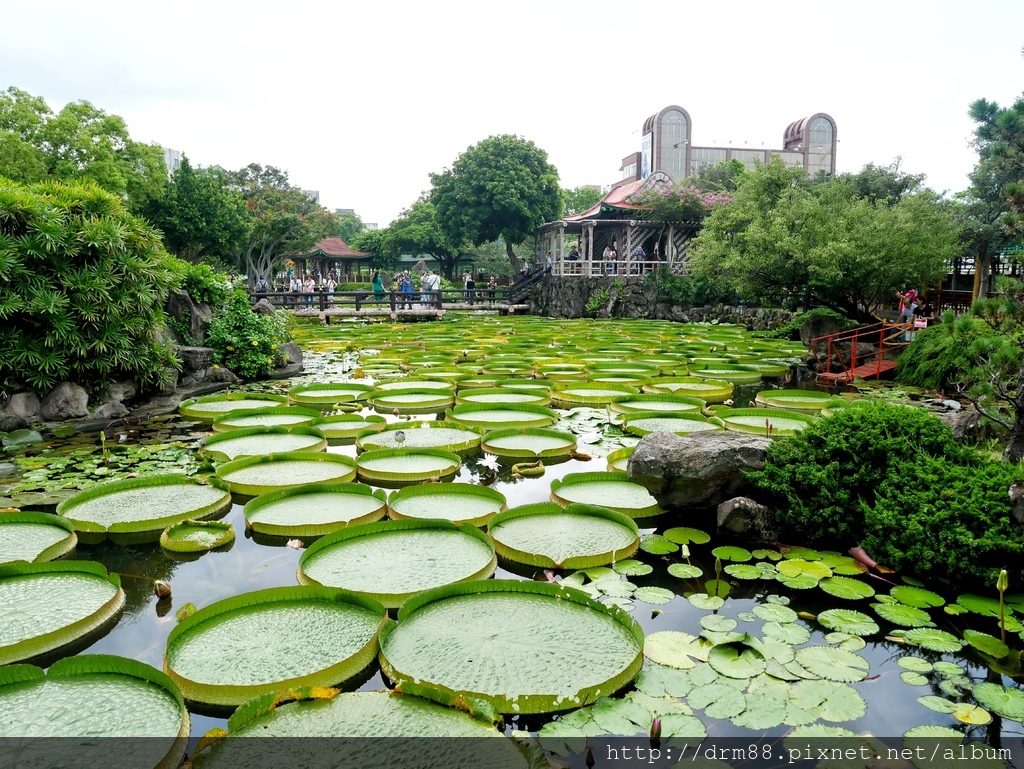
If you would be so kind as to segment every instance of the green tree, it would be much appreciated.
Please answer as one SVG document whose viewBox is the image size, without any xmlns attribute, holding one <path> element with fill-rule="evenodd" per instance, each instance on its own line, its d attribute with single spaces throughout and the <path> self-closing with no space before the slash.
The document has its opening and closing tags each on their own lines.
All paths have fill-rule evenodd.
<svg viewBox="0 0 1024 769">
<path fill-rule="evenodd" d="M 174 279 L 158 234 L 145 222 L 129 213 L 121 200 L 91 182 L 68 184 L 49 181 L 26 186 L 0 180 L 0 380 L 6 388 L 22 386 L 43 393 L 64 379 L 100 389 L 116 379 L 131 378 L 146 386 L 166 380 L 169 367 L 176 364 L 170 347 L 156 341 L 157 331 L 164 323 L 163 306 Z"/>
<path fill-rule="evenodd" d="M 946 273 L 946 265 L 959 251 L 958 229 L 947 206 L 929 189 L 909 195 L 892 205 L 857 196 L 855 188 L 848 180 L 834 179 L 808 188 L 802 184 L 803 169 L 787 167 L 778 158 L 747 173 L 730 203 L 713 209 L 706 219 L 691 254 L 690 270 L 697 275 L 722 275 L 746 298 L 778 302 L 783 296 L 814 292 L 819 303 L 854 319 L 869 320 L 880 304 L 888 301 L 904 286 L 930 285 Z"/>
<path fill-rule="evenodd" d="M 261 276 L 272 281 L 276 264 L 289 253 L 307 252 L 336 226 L 336 217 L 300 190 L 289 184 L 287 174 L 271 166 L 264 167 L 254 163 L 240 170 L 226 173 L 225 180 L 230 188 L 238 192 L 243 198 L 250 217 L 248 236 L 236 249 L 236 258 L 245 270 L 251 289 Z"/>
<path fill-rule="evenodd" d="M 333 236 L 341 237 L 349 246 L 357 235 L 365 230 L 364 224 L 359 216 L 351 210 L 340 214 L 336 214 L 337 221 L 336 225 L 329 234 Z"/>
<path fill-rule="evenodd" d="M 925 174 L 910 174 L 901 170 L 902 157 L 898 157 L 888 166 L 878 166 L 872 163 L 865 165 L 861 171 L 855 174 L 849 173 L 840 175 L 837 179 L 851 183 L 856 197 L 867 199 L 874 203 L 885 203 L 895 205 L 908 195 L 924 190 Z"/>
<path fill-rule="evenodd" d="M 187 157 L 183 157 L 180 166 L 175 170 L 163 196 L 149 200 L 141 212 L 151 223 L 163 232 L 165 245 L 171 253 L 192 263 L 205 258 L 233 269 L 235 255 L 247 237 L 250 220 L 245 201 L 239 191 L 230 188 L 220 173 L 193 169 Z"/>
<path fill-rule="evenodd" d="M 561 189 L 562 205 L 562 216 L 572 216 L 580 214 L 591 208 L 603 198 L 604 194 L 601 190 L 591 186 L 583 186 L 570 189 Z"/>
<path fill-rule="evenodd" d="M 740 182 L 747 171 L 742 162 L 736 159 L 732 159 L 712 165 L 704 166 L 691 181 L 692 186 L 705 192 L 731 192 L 738 188 Z"/>
<path fill-rule="evenodd" d="M 438 224 L 450 244 L 469 244 L 476 246 L 500 239 L 506 244 L 506 251 L 514 271 L 519 272 L 520 263 L 513 247 L 531 238 L 539 224 L 557 219 L 561 213 L 562 198 L 557 169 L 548 162 L 546 153 L 532 142 L 517 136 L 507 134 L 490 137 L 469 148 L 456 159 L 451 168 L 431 176 L 433 187 L 430 197 L 435 209 Z"/>
<path fill-rule="evenodd" d="M 372 254 L 371 264 L 374 270 L 392 270 L 400 254 L 393 240 L 390 228 L 384 228 L 375 230 L 363 230 L 355 236 L 349 244 L 354 250 L 365 252 Z"/>
<path fill-rule="evenodd" d="M 452 280 L 461 255 L 461 248 L 449 240 L 446 231 L 439 226 L 438 219 L 432 197 L 424 195 L 400 215 L 389 227 L 391 242 L 398 252 L 421 256 L 426 255 L 436 260 L 441 271 L 446 278 Z"/>
</svg>

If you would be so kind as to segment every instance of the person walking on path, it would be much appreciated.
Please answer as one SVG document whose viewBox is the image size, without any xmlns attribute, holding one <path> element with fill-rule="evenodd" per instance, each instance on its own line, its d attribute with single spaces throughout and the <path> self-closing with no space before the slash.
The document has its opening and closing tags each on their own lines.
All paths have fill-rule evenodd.
<svg viewBox="0 0 1024 769">
<path fill-rule="evenodd" d="M 384 284 L 379 272 L 374 274 L 372 286 L 375 299 L 378 305 L 382 304 L 384 300 L 386 291 Z"/>
</svg>

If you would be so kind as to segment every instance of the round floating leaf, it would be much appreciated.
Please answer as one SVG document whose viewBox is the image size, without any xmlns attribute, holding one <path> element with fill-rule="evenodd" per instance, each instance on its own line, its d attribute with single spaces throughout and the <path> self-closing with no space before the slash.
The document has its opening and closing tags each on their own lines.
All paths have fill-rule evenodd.
<svg viewBox="0 0 1024 769">
<path fill-rule="evenodd" d="M 933 651 L 945 653 L 958 651 L 965 645 L 962 641 L 948 632 L 932 628 L 918 627 L 907 631 L 903 637 L 906 642 Z"/>
<path fill-rule="evenodd" d="M 731 618 L 720 615 L 710 614 L 700 618 L 699 622 L 702 627 L 707 630 L 719 632 L 729 632 L 735 629 L 738 625 L 737 621 Z"/>
<path fill-rule="evenodd" d="M 870 605 L 872 609 L 883 619 L 900 626 L 913 628 L 934 627 L 929 614 L 923 610 L 901 604 L 892 604 L 879 603 Z"/>
<path fill-rule="evenodd" d="M 316 420 L 308 425 L 323 432 L 329 442 L 353 441 L 360 433 L 367 433 L 371 430 L 383 430 L 387 425 L 386 418 L 377 415 L 363 416 L 356 414 L 344 414 L 325 417 Z"/>
<path fill-rule="evenodd" d="M 261 534 L 285 537 L 318 537 L 348 526 L 381 520 L 387 508 L 384 491 L 373 492 L 368 486 L 356 483 L 327 483 L 298 486 L 268 493 L 249 501 L 243 509 L 247 527 Z"/>
<path fill-rule="evenodd" d="M 977 706 L 970 703 L 957 703 L 952 714 L 958 721 L 970 725 L 977 726 L 989 724 L 992 720 L 991 714 L 987 711 Z"/>
<path fill-rule="evenodd" d="M 643 669 L 636 678 L 636 686 L 638 691 L 651 697 L 657 698 L 668 697 L 684 697 L 692 690 L 694 683 L 682 668 L 655 663 L 652 658 L 652 663 Z M 648 655 L 648 644 L 654 633 L 645 638 L 644 653 Z M 706 657 L 706 652 L 710 650 L 710 644 L 703 650 L 702 662 Z M 696 663 L 690 662 L 689 667 L 693 667 Z M 679 657 L 689 661 L 689 657 Z"/>
<path fill-rule="evenodd" d="M 669 566 L 667 570 L 669 574 L 680 579 L 686 579 L 699 578 L 703 573 L 702 569 L 696 566 L 686 563 L 676 563 Z"/>
<path fill-rule="evenodd" d="M 696 608 L 708 611 L 715 611 L 719 609 L 724 605 L 725 601 L 723 597 L 709 595 L 705 593 L 695 593 L 687 596 L 688 602 Z"/>
<path fill-rule="evenodd" d="M 391 412 L 396 409 L 402 414 L 425 414 L 429 413 L 438 414 L 456 403 L 454 394 L 443 391 L 427 389 L 410 389 L 397 391 L 374 391 L 369 394 L 368 401 L 378 413 Z"/>
<path fill-rule="evenodd" d="M 277 404 L 287 404 L 287 397 L 278 395 L 243 393 L 231 393 L 203 397 L 196 400 L 187 400 L 181 403 L 178 411 L 182 416 L 206 422 L 213 422 L 216 418 L 234 410 L 247 409 L 258 409 Z"/>
<path fill-rule="evenodd" d="M 679 412 L 647 411 L 622 414 L 622 430 L 634 435 L 642 436 L 655 432 L 669 432 L 683 436 L 698 432 L 719 431 L 724 429 L 721 422 L 717 420 L 710 420 L 701 414 L 693 411 Z"/>
<path fill-rule="evenodd" d="M 924 686 L 928 684 L 928 678 L 920 673 L 912 671 L 904 671 L 900 673 L 900 679 L 905 683 L 912 686 Z"/>
<path fill-rule="evenodd" d="M 945 603 L 945 599 L 935 593 L 916 586 L 904 585 L 894 587 L 890 591 L 890 595 L 901 603 L 910 606 L 923 609 L 943 606 Z"/>
<path fill-rule="evenodd" d="M 525 404 L 511 404 L 499 406 L 493 406 L 485 404 L 462 404 L 454 407 L 448 413 L 448 419 L 488 431 L 516 428 L 541 428 L 550 426 L 558 420 L 558 412 L 545 407 Z"/>
<path fill-rule="evenodd" d="M 377 646 L 377 634 L 387 619 L 381 604 L 334 588 L 305 586 L 273 588 L 246 593 L 211 604 L 180 622 L 169 634 L 163 666 L 188 700 L 215 705 L 239 705 L 251 697 L 297 686 L 330 686 L 355 676 L 373 660 Z"/>
<path fill-rule="evenodd" d="M 763 578 L 761 569 L 754 565 L 744 564 L 731 564 L 724 567 L 724 571 L 728 574 L 738 579 L 749 580 L 759 579 Z"/>
<path fill-rule="evenodd" d="M 1024 692 L 1015 688 L 1007 688 L 991 682 L 983 682 L 974 686 L 972 693 L 975 700 L 989 710 L 1005 718 L 1015 721 L 1024 722 Z"/>
<path fill-rule="evenodd" d="M 662 555 L 675 553 L 679 551 L 679 546 L 661 535 L 655 534 L 647 534 L 641 537 L 639 546 L 642 551 L 657 555 Z"/>
<path fill-rule="evenodd" d="M 995 617 L 999 618 L 999 603 L 998 599 L 985 596 L 981 596 L 970 594 L 958 596 L 956 603 L 971 612 L 985 616 Z M 1010 614 L 1012 611 L 1011 607 L 1005 605 L 1004 610 L 1005 614 Z"/>
<path fill-rule="evenodd" d="M 810 632 L 803 626 L 793 623 L 788 623 L 782 624 L 774 622 L 766 622 L 762 627 L 762 632 L 764 636 L 791 645 L 797 645 L 805 643 L 810 639 Z"/>
<path fill-rule="evenodd" d="M 796 661 L 802 667 L 817 677 L 831 681 L 846 682 L 852 682 L 859 681 L 865 678 L 870 665 L 863 657 L 853 652 L 833 647 L 811 646 L 796 650 Z"/>
<path fill-rule="evenodd" d="M 187 553 L 203 552 L 227 545 L 235 539 L 235 530 L 231 524 L 217 521 L 183 521 L 168 527 L 162 532 L 160 538 L 160 543 L 163 548 L 172 552 Z"/>
<path fill-rule="evenodd" d="M 981 652 L 997 659 L 1005 657 L 1010 651 L 1009 647 L 999 639 L 988 634 L 968 629 L 963 630 L 963 640 Z"/>
<path fill-rule="evenodd" d="M 413 423 L 400 423 L 389 425 L 383 429 L 372 428 L 357 434 L 355 443 L 358 451 L 368 451 L 385 449 L 416 448 L 438 449 L 463 455 L 475 453 L 480 446 L 481 436 L 478 431 L 458 424 L 441 421 L 424 421 Z"/>
<path fill-rule="evenodd" d="M 819 551 L 808 548 L 798 547 L 793 547 L 785 550 L 782 557 L 786 560 L 794 560 L 817 561 L 823 557 Z"/>
<path fill-rule="evenodd" d="M 379 602 L 387 608 L 397 608 L 413 595 L 424 590 L 458 582 L 488 578 L 493 572 L 497 563 L 493 545 L 487 536 L 474 527 L 441 520 L 408 520 L 380 522 L 347 528 L 321 538 L 307 549 L 300 558 L 298 577 L 300 584 L 315 584 L 344 589 Z"/>
<path fill-rule="evenodd" d="M 205 483 L 179 475 L 155 475 L 141 478 L 109 482 L 94 486 L 67 499 L 58 506 L 57 513 L 73 523 L 81 541 L 85 543 L 96 543 L 108 535 L 114 542 L 153 541 L 159 538 L 159 533 L 168 526 L 186 519 L 201 519 L 217 515 L 231 506 L 231 496 L 224 483 Z"/>
<path fill-rule="evenodd" d="M 711 538 L 709 534 L 701 530 L 687 527 L 675 527 L 664 530 L 664 536 L 671 541 L 680 544 L 695 544 L 699 545 L 709 542 Z"/>
<path fill-rule="evenodd" d="M 867 615 L 857 611 L 848 609 L 831 609 L 819 613 L 817 619 L 824 626 L 829 629 L 858 636 L 870 635 L 879 632 L 879 625 Z"/>
<path fill-rule="evenodd" d="M 501 713 L 535 713 L 572 708 L 602 695 L 610 695 L 633 679 L 643 663 L 643 629 L 619 609 L 600 604 L 579 591 L 549 583 L 491 580 L 454 585 L 422 593 L 408 601 L 399 612 L 399 623 L 380 640 L 380 662 L 385 675 L 400 684 L 412 680 L 428 682 L 450 693 L 458 692 L 487 699 Z"/>
<path fill-rule="evenodd" d="M 300 405 L 307 405 L 323 407 L 330 407 L 337 403 L 342 403 L 357 400 L 366 400 L 374 389 L 370 386 L 353 382 L 335 384 L 315 383 L 305 384 L 290 388 L 288 392 L 289 400 Z"/>
<path fill-rule="evenodd" d="M 764 560 L 777 561 L 782 559 L 782 555 L 778 551 L 767 549 L 756 549 L 752 551 L 753 558 Z"/>
<path fill-rule="evenodd" d="M 482 451 L 499 456 L 518 458 L 541 458 L 566 456 L 576 451 L 577 441 L 574 434 L 536 428 L 519 428 L 489 432 L 484 437 L 481 445 Z"/>
<path fill-rule="evenodd" d="M 628 446 L 612 452 L 606 456 L 608 471 L 623 473 L 627 472 L 629 459 L 635 450 L 635 446 Z"/>
<path fill-rule="evenodd" d="M 316 409 L 305 407 L 290 407 L 281 406 L 269 408 L 243 409 L 229 412 L 216 418 L 212 426 L 217 433 L 260 427 L 283 426 L 287 427 L 308 426 L 322 417 L 322 413 Z"/>
<path fill-rule="evenodd" d="M 607 472 L 568 473 L 564 478 L 551 481 L 551 500 L 563 505 L 573 502 L 603 506 L 634 518 L 641 518 L 653 516 L 663 512 L 657 502 L 644 487 L 631 481 L 621 473 Z"/>
<path fill-rule="evenodd" d="M 190 725 L 190 719 L 180 692 L 168 677 L 147 665 L 126 658 L 104 655 L 82 655 L 54 662 L 45 675 L 41 669 L 30 665 L 9 666 L 0 671 L 0 709 L 4 713 L 2 730 L 7 746 L 4 751 L 15 760 L 12 765 L 24 765 L 18 757 L 19 753 L 26 763 L 41 766 L 100 766 L 112 769 L 134 769 L 141 766 L 176 767 L 184 756 Z M 110 751 L 111 741 L 106 738 L 130 740 L 131 750 Z"/>
<path fill-rule="evenodd" d="M 646 635 L 644 642 L 644 653 L 647 658 L 656 663 L 679 669 L 686 669 L 694 667 L 697 661 L 706 662 L 712 645 L 704 639 L 679 631 L 659 631 Z"/>
<path fill-rule="evenodd" d="M 327 448 L 327 439 L 321 431 L 311 427 L 300 425 L 295 427 L 277 426 L 254 427 L 223 432 L 206 438 L 201 453 L 217 462 L 224 462 L 244 456 L 255 456 L 275 452 L 306 451 L 321 451 Z"/>
<path fill-rule="evenodd" d="M 759 604 L 754 606 L 752 610 L 755 615 L 763 620 L 782 624 L 795 622 L 798 617 L 797 613 L 786 606 L 773 603 L 768 604 Z"/>
<path fill-rule="evenodd" d="M 926 660 L 919 657 L 911 656 L 905 656 L 897 659 L 897 663 L 903 670 L 919 673 L 930 673 L 933 669 L 933 665 Z"/>
<path fill-rule="evenodd" d="M 835 597 L 846 600 L 856 600 L 875 596 L 875 591 L 871 586 L 859 580 L 848 577 L 834 576 L 820 581 L 817 585 L 825 592 Z"/>
<path fill-rule="evenodd" d="M 467 523 L 477 526 L 483 526 L 498 512 L 506 508 L 506 497 L 490 487 L 460 483 L 450 484 L 445 483 L 408 486 L 391 494 L 388 503 L 390 517 L 397 520 L 409 518 L 424 519 L 430 518 L 450 520 L 457 523 Z"/>
<path fill-rule="evenodd" d="M 111 624 L 124 605 L 125 597 L 116 574 L 109 575 L 101 564 L 88 561 L 66 561 L 32 564 L 19 561 L 0 566 L 0 666 L 29 659 L 58 649 Z"/>
<path fill-rule="evenodd" d="M 323 697 L 304 699 L 277 706 L 275 694 L 256 698 L 239 708 L 229 721 L 229 739 L 217 740 L 191 757 L 193 769 L 251 766 L 315 766 L 323 763 L 325 739 L 336 762 L 366 769 L 385 769 L 396 766 L 417 769 L 442 766 L 487 767 L 497 769 L 527 769 L 528 760 L 515 743 L 493 728 L 490 722 L 455 707 L 443 693 L 410 685 L 410 693 L 325 691 Z M 386 740 L 389 748 L 382 749 L 371 741 Z M 424 735 L 442 735 L 435 739 L 423 739 Z M 257 739 L 232 739 L 236 737 L 253 737 Z"/>
<path fill-rule="evenodd" d="M 945 714 L 952 714 L 956 708 L 956 704 L 944 698 L 933 695 L 927 695 L 918 698 L 918 702 L 933 711 Z"/>
<path fill-rule="evenodd" d="M 861 562 L 850 556 L 842 555 L 838 553 L 822 553 L 821 562 L 830 568 L 835 575 L 856 576 L 868 572 L 868 567 Z"/>
<path fill-rule="evenodd" d="M 815 720 L 819 719 L 832 722 L 843 722 L 856 720 L 866 714 L 867 705 L 857 691 L 845 683 L 837 683 L 830 681 L 808 681 L 797 682 L 791 687 L 789 706 L 807 713 Z"/>
<path fill-rule="evenodd" d="M 688 704 L 695 709 L 704 710 L 706 715 L 710 718 L 728 719 L 738 715 L 746 709 L 747 703 L 743 693 L 734 687 L 724 683 L 713 683 L 693 690 L 687 698 Z"/>
<path fill-rule="evenodd" d="M 286 488 L 317 483 L 344 483 L 354 479 L 356 472 L 354 460 L 349 457 L 336 454 L 322 454 L 310 452 L 286 452 L 284 453 L 238 459 L 219 466 L 216 472 L 218 478 L 229 484 L 232 492 L 244 496 L 256 496 Z"/>
<path fill-rule="evenodd" d="M 616 572 L 625 576 L 643 576 L 653 572 L 653 567 L 641 561 L 632 559 L 625 559 L 627 560 L 618 561 L 612 564 L 612 567 Z"/>
<path fill-rule="evenodd" d="M 633 594 L 634 599 L 653 605 L 661 605 L 669 603 L 675 598 L 675 594 L 670 590 L 663 588 L 651 586 L 637 587 Z"/>
<path fill-rule="evenodd" d="M 761 674 L 765 671 L 765 661 L 760 652 L 753 648 L 729 644 L 722 644 L 714 647 L 708 654 L 708 663 L 717 672 L 730 678 L 743 679 L 748 679 Z"/>
<path fill-rule="evenodd" d="M 905 746 L 907 739 L 925 739 L 931 741 L 934 745 L 934 740 L 944 738 L 950 738 L 956 741 L 950 745 L 954 747 L 959 747 L 963 739 L 964 734 L 954 729 L 938 725 L 930 724 L 912 727 L 903 734 Z"/>
<path fill-rule="evenodd" d="M 963 676 L 965 672 L 964 668 L 957 664 L 945 661 L 938 661 L 933 664 L 934 671 L 945 677 Z"/>
<path fill-rule="evenodd" d="M 388 483 L 415 483 L 424 481 L 434 477 L 442 478 L 454 475 L 461 468 L 461 460 L 457 453 L 435 449 L 403 448 L 401 449 L 384 449 L 364 452 L 356 458 L 357 471 L 361 480 L 373 482 L 378 485 L 383 482 Z"/>
<path fill-rule="evenodd" d="M 564 508 L 551 502 L 520 506 L 497 514 L 488 522 L 488 533 L 494 541 L 498 554 L 511 561 L 537 567 L 573 569 L 587 568 L 613 563 L 620 557 L 629 557 L 635 553 L 640 542 L 637 524 L 629 517 L 605 508 L 592 505 L 571 504 Z"/>
<path fill-rule="evenodd" d="M 741 547 L 731 546 L 722 546 L 712 549 L 712 555 L 724 561 L 744 562 L 749 561 L 752 557 L 751 552 Z"/>
<path fill-rule="evenodd" d="M 30 562 L 45 562 L 57 559 L 70 552 L 76 547 L 77 539 L 72 522 L 63 517 L 41 512 L 9 512 L 0 514 L 0 564 L 18 560 Z"/>
<path fill-rule="evenodd" d="M 812 578 L 818 581 L 832 576 L 831 570 L 823 564 L 815 561 L 808 561 L 800 559 L 792 559 L 790 560 L 784 560 L 776 564 L 776 570 L 785 577 L 794 578 L 804 576 Z"/>
</svg>

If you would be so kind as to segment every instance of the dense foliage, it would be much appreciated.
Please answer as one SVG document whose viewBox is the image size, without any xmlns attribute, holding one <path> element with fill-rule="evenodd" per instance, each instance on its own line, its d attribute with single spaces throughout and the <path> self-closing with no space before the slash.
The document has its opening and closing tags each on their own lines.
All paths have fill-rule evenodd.
<svg viewBox="0 0 1024 769">
<path fill-rule="evenodd" d="M 971 344 L 978 339 L 996 336 L 997 332 L 978 319 L 967 314 L 959 324 L 960 332 L 955 331 L 957 324 L 943 322 L 917 332 L 914 340 L 901 355 L 896 373 L 896 381 L 900 383 L 953 394 L 968 379 L 976 364 L 971 352 Z"/>
<path fill-rule="evenodd" d="M 985 576 L 991 568 L 1005 568 L 1024 542 L 1020 528 L 1009 525 L 1009 484 L 1024 477 L 1018 466 L 985 461 L 976 451 L 956 443 L 949 428 L 923 409 L 879 403 L 848 407 L 820 420 L 793 437 L 777 440 L 768 449 L 765 468 L 749 476 L 773 508 L 783 537 L 793 543 L 843 550 L 861 543 L 878 562 L 952 585 Z M 938 575 L 930 569 L 941 563 L 951 568 Z"/>
<path fill-rule="evenodd" d="M 642 217 L 652 221 L 673 222 L 701 222 L 714 208 L 731 202 L 731 197 L 723 192 L 704 191 L 692 185 L 688 181 L 677 185 L 656 187 L 644 191 L 632 197 L 630 202 L 643 207 Z"/>
<path fill-rule="evenodd" d="M 1001 569 L 1008 569 L 1012 584 L 1020 584 L 1024 554 L 1024 531 L 1011 519 L 1008 487 L 1023 476 L 1020 467 L 1005 462 L 980 460 L 960 464 L 947 458 L 918 454 L 894 464 L 876 493 L 873 506 L 863 505 L 865 533 L 861 542 L 874 559 L 898 570 L 918 574 L 935 584 L 954 589 L 968 585 L 992 588 Z"/>
<path fill-rule="evenodd" d="M 214 360 L 245 379 L 264 377 L 273 372 L 278 354 L 277 346 L 288 339 L 282 319 L 253 312 L 246 292 L 238 290 L 231 294 L 222 312 L 214 317 L 207 334 L 207 344 L 215 350 Z"/>
<path fill-rule="evenodd" d="M 0 381 L 8 392 L 21 386 L 43 393 L 66 379 L 98 390 L 119 379 L 134 379 L 144 386 L 164 381 L 175 361 L 170 347 L 155 341 L 157 330 L 164 324 L 163 304 L 175 278 L 157 232 L 127 211 L 121 199 L 90 182 L 71 184 L 48 182 L 25 186 L 0 179 Z"/>
<path fill-rule="evenodd" d="M 181 288 L 185 289 L 196 303 L 204 303 L 209 305 L 215 314 L 223 307 L 230 293 L 225 274 L 218 272 L 207 263 L 191 263 L 171 256 L 169 263 L 178 277 L 178 282 Z"/>
<path fill-rule="evenodd" d="M 645 288 L 653 288 L 656 293 L 657 301 L 670 304 L 678 307 L 689 308 L 722 303 L 732 303 L 736 297 L 735 289 L 723 279 L 714 275 L 675 275 L 667 268 L 663 268 L 659 271 L 648 273 L 644 278 Z"/>
<path fill-rule="evenodd" d="M 842 314 L 827 308 L 817 307 L 804 312 L 799 312 L 784 326 L 770 332 L 765 332 L 762 336 L 784 339 L 799 339 L 799 333 L 802 326 L 809 321 L 816 321 L 820 319 L 829 319 L 835 322 L 839 330 L 844 330 L 856 325 Z"/>
</svg>

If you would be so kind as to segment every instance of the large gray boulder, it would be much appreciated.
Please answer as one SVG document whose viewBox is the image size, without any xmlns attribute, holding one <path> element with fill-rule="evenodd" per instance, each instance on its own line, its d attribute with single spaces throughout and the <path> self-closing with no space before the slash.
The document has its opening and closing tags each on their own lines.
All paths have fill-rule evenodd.
<svg viewBox="0 0 1024 769">
<path fill-rule="evenodd" d="M 284 359 L 285 364 L 298 364 L 302 363 L 303 357 L 301 349 L 295 342 L 288 342 L 279 346 L 279 349 Z"/>
<path fill-rule="evenodd" d="M 207 382 L 228 383 L 232 384 L 241 381 L 238 376 L 228 369 L 221 366 L 213 365 L 204 370 L 202 380 Z"/>
<path fill-rule="evenodd" d="M 130 381 L 125 381 L 121 382 L 115 382 L 108 386 L 105 399 L 106 402 L 124 402 L 136 395 L 137 389 L 134 383 Z"/>
<path fill-rule="evenodd" d="M 41 402 L 35 394 L 30 392 L 19 392 L 12 395 L 4 408 L 0 410 L 0 431 L 6 432 L 24 428 L 41 419 Z"/>
<path fill-rule="evenodd" d="M 714 508 L 724 501 L 741 494 L 749 487 L 744 477 L 746 472 L 763 468 L 769 438 L 727 431 L 704 431 L 682 437 L 666 432 L 655 432 L 644 437 L 631 456 L 628 466 L 629 478 L 647 488 L 664 509 Z"/>
<path fill-rule="evenodd" d="M 90 416 L 91 419 L 99 420 L 104 419 L 112 420 L 129 415 L 129 410 L 120 401 L 109 401 L 99 406 Z"/>
<path fill-rule="evenodd" d="M 88 407 L 88 393 L 79 385 L 69 382 L 61 382 L 43 400 L 41 406 L 41 413 L 44 420 L 51 421 L 60 421 L 85 417 L 89 414 Z"/>
<path fill-rule="evenodd" d="M 191 338 L 178 340 L 187 343 L 201 344 L 205 339 L 206 330 L 212 320 L 212 312 L 209 306 L 205 304 L 198 304 L 194 301 L 186 290 L 181 289 L 170 292 L 166 304 L 166 312 L 176 319 L 180 325 L 187 329 Z"/>
<path fill-rule="evenodd" d="M 977 443 L 985 439 L 987 431 L 979 413 L 973 409 L 963 409 L 961 410 L 950 410 L 939 414 L 939 418 L 952 429 L 954 437 L 957 441 L 970 444 Z"/>
<path fill-rule="evenodd" d="M 768 508 L 747 497 L 735 497 L 720 504 L 717 509 L 717 524 L 719 532 L 723 532 L 758 541 L 773 541 L 776 537 L 774 520 Z"/>
<path fill-rule="evenodd" d="M 252 306 L 252 310 L 254 313 L 271 316 L 276 315 L 276 309 L 272 303 L 265 298 L 262 298 Z"/>
<path fill-rule="evenodd" d="M 181 362 L 181 374 L 185 376 L 207 368 L 212 365 L 215 351 L 211 348 L 194 346 L 182 346 L 177 348 L 176 352 Z"/>
<path fill-rule="evenodd" d="M 812 339 L 818 338 L 836 333 L 840 330 L 837 322 L 834 318 L 823 316 L 812 316 L 804 320 L 800 327 L 799 332 L 800 340 L 804 345 L 809 347 Z"/>
</svg>

